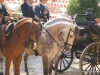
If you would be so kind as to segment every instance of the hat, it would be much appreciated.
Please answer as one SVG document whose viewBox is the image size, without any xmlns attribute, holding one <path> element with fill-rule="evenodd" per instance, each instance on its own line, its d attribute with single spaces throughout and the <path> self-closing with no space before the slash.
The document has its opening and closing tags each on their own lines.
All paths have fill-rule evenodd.
<svg viewBox="0 0 100 75">
<path fill-rule="evenodd" d="M 89 9 L 88 7 L 88 11 L 91 11 L 90 7 Z"/>
</svg>

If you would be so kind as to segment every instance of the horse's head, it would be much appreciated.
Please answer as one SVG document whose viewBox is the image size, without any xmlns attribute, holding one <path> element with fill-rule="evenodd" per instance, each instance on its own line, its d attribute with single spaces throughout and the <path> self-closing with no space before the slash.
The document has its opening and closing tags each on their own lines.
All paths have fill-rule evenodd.
<svg viewBox="0 0 100 75">
<path fill-rule="evenodd" d="M 37 41 L 39 36 L 40 36 L 41 33 L 39 28 L 40 26 L 40 21 L 39 19 L 38 23 L 33 20 L 32 21 L 32 26 L 31 27 L 29 36 L 30 40 L 30 46 L 33 47 L 34 41 Z M 35 33 L 35 34 L 34 35 L 34 33 Z"/>
<path fill-rule="evenodd" d="M 67 25 L 67 27 L 63 29 L 59 32 L 60 42 L 61 40 L 63 44 L 64 41 L 64 46 L 66 50 L 71 50 L 71 49 L 74 43 L 75 44 L 76 44 L 78 40 L 79 34 L 79 30 L 77 26 L 75 25 L 70 25 L 72 26 L 68 25 L 70 26 Z"/>
<path fill-rule="evenodd" d="M 33 20 L 32 21 L 31 31 L 30 34 L 31 34 L 30 37 L 32 40 L 35 36 L 36 39 L 41 33 L 39 28 L 40 26 L 40 21 L 39 19 L 38 23 Z M 36 34 L 33 34 L 34 33 Z"/>
<path fill-rule="evenodd" d="M 70 29 L 69 34 L 67 38 L 66 44 L 68 45 L 65 46 L 66 50 L 71 50 L 71 49 L 74 43 L 75 45 L 78 41 L 79 34 L 79 30 L 77 26 L 75 25 L 73 25 Z"/>
<path fill-rule="evenodd" d="M 25 40 L 25 46 L 28 47 L 31 42 L 34 42 L 34 38 L 36 38 L 40 35 L 40 31 L 39 27 L 40 25 L 40 21 L 37 22 L 39 23 L 35 22 L 32 18 L 24 18 L 20 20 L 14 25 L 14 32 L 15 30 L 17 34 L 20 39 L 22 40 L 23 44 L 24 44 L 23 40 L 24 41 Z M 23 37 L 24 37 L 24 38 L 23 39 Z"/>
</svg>

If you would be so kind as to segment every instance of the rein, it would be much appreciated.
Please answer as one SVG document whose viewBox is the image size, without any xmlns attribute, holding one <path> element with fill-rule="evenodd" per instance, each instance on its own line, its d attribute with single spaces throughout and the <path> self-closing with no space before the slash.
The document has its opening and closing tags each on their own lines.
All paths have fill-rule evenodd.
<svg viewBox="0 0 100 75">
<path fill-rule="evenodd" d="M 48 29 L 44 28 L 46 31 L 50 36 L 57 44 L 58 46 L 63 47 L 65 46 L 63 45 L 61 46 L 53 37 L 47 30 Z"/>
<path fill-rule="evenodd" d="M 71 46 L 74 46 L 72 45 L 67 42 L 68 40 L 68 36 L 66 42 L 65 41 L 64 46 L 67 44 Z M 70 35 L 70 31 L 74 32 L 74 31 L 70 29 L 68 35 L 69 36 Z"/>
<path fill-rule="evenodd" d="M 17 31 L 18 30 L 14 29 L 17 35 L 23 44 L 25 48 L 28 48 L 30 44 L 31 41 L 35 41 L 33 40 L 28 39 L 30 38 L 31 28 L 34 26 L 30 26 L 30 29 L 28 37 L 26 37 L 26 39 L 25 44 L 20 37 L 20 36 Z M 36 42 L 38 39 L 37 40 L 38 37 L 37 32 L 38 30 L 35 31 L 36 37 Z"/>
<path fill-rule="evenodd" d="M 14 30 L 19 38 L 23 44 L 25 47 L 25 45 L 20 37 L 20 36 L 16 30 L 16 28 L 14 28 Z"/>
<path fill-rule="evenodd" d="M 65 43 L 61 46 L 53 37 L 48 31 L 46 28 L 44 28 L 46 31 L 50 36 L 57 44 L 58 46 L 63 47 L 67 44 L 71 46 L 74 46 L 70 44 L 67 42 L 68 40 L 68 37 L 67 38 L 66 42 L 63 42 Z M 68 33 L 68 36 L 69 36 L 70 35 L 70 31 L 74 32 L 71 28 Z M 60 38 L 59 40 L 61 41 Z"/>
</svg>

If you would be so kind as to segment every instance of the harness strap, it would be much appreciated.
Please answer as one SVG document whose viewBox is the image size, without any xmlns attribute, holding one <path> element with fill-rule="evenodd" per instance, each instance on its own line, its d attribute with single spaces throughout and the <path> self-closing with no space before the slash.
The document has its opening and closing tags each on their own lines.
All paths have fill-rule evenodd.
<svg viewBox="0 0 100 75">
<path fill-rule="evenodd" d="M 72 45 L 67 42 L 65 42 L 64 45 L 69 44 L 67 45 L 74 46 Z M 69 36 L 70 35 L 70 31 L 75 32 L 70 28 L 68 35 Z M 66 41 L 68 41 L 68 36 L 67 39 Z"/>
<path fill-rule="evenodd" d="M 57 43 L 58 46 L 63 47 L 65 46 L 63 44 L 62 46 L 60 45 L 59 44 L 53 37 L 54 36 L 51 36 L 51 34 L 45 29 L 47 28 L 44 28 L 46 31 L 56 43 Z"/>
<path fill-rule="evenodd" d="M 16 28 L 14 28 L 14 30 L 19 38 L 22 42 L 24 46 L 25 46 L 25 45 L 20 37 L 20 36 L 16 30 Z"/>
</svg>

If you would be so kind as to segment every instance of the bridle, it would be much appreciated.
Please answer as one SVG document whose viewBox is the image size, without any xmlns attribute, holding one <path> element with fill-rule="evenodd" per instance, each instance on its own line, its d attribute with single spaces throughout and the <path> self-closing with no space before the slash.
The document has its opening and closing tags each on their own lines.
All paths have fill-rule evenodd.
<svg viewBox="0 0 100 75">
<path fill-rule="evenodd" d="M 64 41 L 61 46 L 60 44 L 59 44 L 49 32 L 46 28 L 44 28 L 46 31 L 50 36 L 56 43 L 56 44 L 62 48 L 63 47 L 67 44 L 70 46 L 74 46 L 72 45 L 67 42 L 68 40 L 70 35 L 70 31 L 74 32 L 70 27 L 70 29 L 68 33 L 68 36 L 65 43 Z M 62 40 L 60 39 L 59 39 L 60 41 Z"/>
<path fill-rule="evenodd" d="M 66 45 L 72 46 L 74 45 L 71 45 L 71 44 L 67 42 L 69 38 L 73 36 L 70 35 L 70 31 L 72 31 L 74 34 L 74 31 L 70 28 L 67 39 L 65 43 L 64 44 L 64 45 L 68 44 Z M 69 36 L 70 36 L 70 37 L 69 37 Z"/>
<path fill-rule="evenodd" d="M 25 43 L 25 47 L 28 48 L 29 48 L 30 42 L 33 42 L 38 41 L 38 35 L 39 37 L 38 32 L 39 29 L 37 29 L 32 26 L 31 26 L 29 35 L 28 36 L 26 39 Z M 36 36 L 34 41 L 34 39 L 32 40 L 31 41 L 30 36 L 32 32 L 31 33 L 31 28 L 34 28 L 35 30 L 35 34 Z"/>
<path fill-rule="evenodd" d="M 23 42 L 18 32 L 17 31 L 15 27 L 14 30 L 16 33 L 18 37 L 21 41 L 23 45 L 25 48 L 28 47 L 29 47 L 31 41 L 35 42 L 33 41 L 35 40 L 31 40 L 30 37 L 31 33 L 31 29 L 34 28 L 35 30 L 35 34 L 37 39 L 38 38 L 38 34 L 36 33 L 39 29 L 40 28 L 36 29 L 36 27 L 31 25 L 30 27 L 29 34 L 26 38 L 25 44 L 24 42 Z"/>
</svg>

